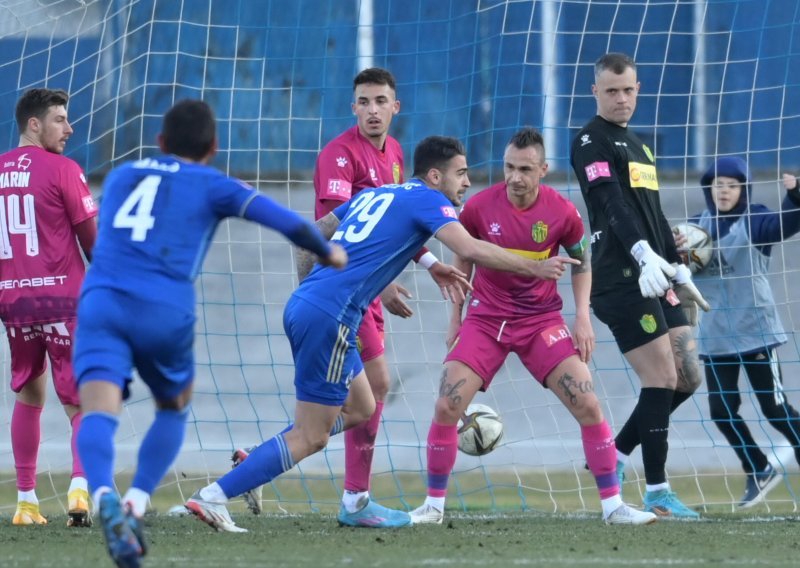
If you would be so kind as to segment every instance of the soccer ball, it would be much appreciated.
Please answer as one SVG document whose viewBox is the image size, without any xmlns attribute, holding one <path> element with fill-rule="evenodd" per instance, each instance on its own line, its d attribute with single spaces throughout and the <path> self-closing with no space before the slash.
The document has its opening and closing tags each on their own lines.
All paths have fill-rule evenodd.
<svg viewBox="0 0 800 568">
<path fill-rule="evenodd" d="M 482 404 L 471 404 L 467 409 L 459 424 L 458 431 L 458 449 L 467 454 L 474 456 L 481 456 L 489 453 L 496 447 L 502 438 L 504 429 L 502 421 L 498 414 L 489 406 Z"/>
<path fill-rule="evenodd" d="M 691 223 L 682 223 L 672 228 L 673 233 L 677 234 L 681 233 L 687 236 L 687 242 L 678 250 L 682 258 L 689 268 L 692 273 L 697 273 L 704 269 L 711 260 L 713 252 L 713 248 L 712 239 L 708 232 L 698 225 Z"/>
</svg>

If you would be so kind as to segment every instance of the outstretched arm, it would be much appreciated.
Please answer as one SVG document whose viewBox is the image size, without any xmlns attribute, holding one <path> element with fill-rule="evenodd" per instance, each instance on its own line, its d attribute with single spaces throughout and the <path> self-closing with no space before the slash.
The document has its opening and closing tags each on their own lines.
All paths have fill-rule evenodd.
<svg viewBox="0 0 800 568">
<path fill-rule="evenodd" d="M 568 264 L 579 264 L 578 260 L 560 256 L 556 256 L 544 261 L 536 261 L 527 259 L 509 252 L 489 242 L 474 239 L 459 222 L 451 222 L 442 227 L 435 236 L 456 254 L 473 263 L 497 270 L 516 273 L 528 276 L 554 280 L 560 278 Z"/>
</svg>

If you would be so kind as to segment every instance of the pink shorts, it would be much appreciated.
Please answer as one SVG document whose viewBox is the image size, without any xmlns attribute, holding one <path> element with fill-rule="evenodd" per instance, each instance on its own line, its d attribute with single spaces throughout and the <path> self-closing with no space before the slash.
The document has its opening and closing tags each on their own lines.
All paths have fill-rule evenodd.
<svg viewBox="0 0 800 568">
<path fill-rule="evenodd" d="M 458 361 L 470 367 L 483 381 L 482 390 L 487 390 L 493 378 L 511 352 L 516 353 L 523 364 L 538 382 L 542 384 L 555 367 L 570 356 L 579 354 L 574 345 L 570 331 L 559 312 L 551 312 L 540 315 L 508 319 L 493 316 L 477 315 L 469 312 L 463 322 L 455 344 L 444 361 Z"/>
<path fill-rule="evenodd" d="M 61 404 L 79 406 L 78 391 L 72 365 L 72 352 L 75 327 L 75 319 L 63 322 L 6 328 L 10 348 L 11 366 L 11 390 L 18 393 L 24 386 L 47 370 L 47 360 L 45 356 L 49 356 L 55 389 Z"/>
<path fill-rule="evenodd" d="M 362 362 L 366 362 L 376 358 L 384 354 L 385 350 L 384 333 L 384 321 L 382 304 L 378 297 L 369 306 L 365 313 L 357 333 L 357 345 Z"/>
</svg>

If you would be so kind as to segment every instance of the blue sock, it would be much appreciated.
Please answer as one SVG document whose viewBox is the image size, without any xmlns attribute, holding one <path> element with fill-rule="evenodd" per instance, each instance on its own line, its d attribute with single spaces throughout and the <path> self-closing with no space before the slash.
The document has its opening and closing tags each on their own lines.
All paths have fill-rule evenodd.
<svg viewBox="0 0 800 568">
<path fill-rule="evenodd" d="M 114 444 L 114 438 L 119 422 L 118 417 L 111 414 L 99 412 L 91 412 L 83 414 L 77 438 L 78 453 L 86 475 L 89 488 L 93 492 L 100 487 L 114 487 L 113 473 L 115 453 Z"/>
<path fill-rule="evenodd" d="M 243 462 L 217 481 L 225 494 L 229 498 L 237 496 L 271 481 L 271 480 L 292 468 L 295 465 L 285 441 L 283 434 L 281 433 L 258 446 Z"/>
<path fill-rule="evenodd" d="M 188 406 L 182 410 L 162 409 L 156 411 L 155 419 L 140 446 L 136 472 L 131 485 L 151 495 L 174 461 L 180 451 L 185 435 Z"/>
</svg>

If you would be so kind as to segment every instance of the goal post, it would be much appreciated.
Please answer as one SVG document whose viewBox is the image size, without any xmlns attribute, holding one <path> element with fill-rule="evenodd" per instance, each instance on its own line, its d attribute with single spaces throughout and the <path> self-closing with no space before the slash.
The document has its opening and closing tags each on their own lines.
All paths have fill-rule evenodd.
<svg viewBox="0 0 800 568">
<path fill-rule="evenodd" d="M 401 109 L 390 130 L 404 148 L 409 175 L 414 145 L 428 134 L 460 137 L 467 145 L 473 193 L 502 178 L 502 153 L 511 133 L 526 124 L 543 130 L 551 171 L 546 180 L 584 209 L 579 188 L 569 166 L 569 145 L 577 130 L 594 115 L 593 62 L 606 51 L 623 51 L 636 58 L 642 90 L 631 127 L 654 149 L 662 183 L 662 203 L 672 225 L 703 209 L 699 174 L 716 156 L 737 155 L 746 158 L 755 175 L 754 200 L 776 209 L 784 192 L 778 182 L 784 170 L 800 175 L 800 12 L 796 0 L 387 0 L 191 0 L 0 0 L 0 134 L 4 151 L 18 145 L 13 105 L 26 88 L 64 88 L 70 93 L 69 114 L 74 130 L 65 152 L 83 167 L 98 192 L 104 174 L 126 160 L 154 155 L 161 116 L 178 99 L 195 96 L 209 101 L 217 114 L 220 151 L 213 164 L 310 218 L 313 210 L 312 169 L 322 146 L 355 122 L 350 109 L 353 75 L 367 64 L 386 67 L 396 75 Z M 282 308 L 297 283 L 291 247 L 276 234 L 239 220 L 221 224 L 197 284 L 196 388 L 184 449 L 163 484 L 186 496 L 230 467 L 231 450 L 268 439 L 291 422 L 294 408 L 293 364 L 282 326 Z M 506 425 L 502 446 L 482 458 L 459 455 L 448 502 L 451 506 L 554 511 L 600 510 L 596 490 L 584 467 L 579 427 L 554 396 L 540 387 L 512 355 L 487 392 L 475 399 L 497 410 Z M 426 438 L 442 368 L 449 308 L 424 270 L 409 266 L 398 281 L 411 291 L 414 316 L 406 321 L 387 314 L 386 349 L 393 381 L 379 432 L 373 470 L 377 497 L 396 505 L 417 505 L 424 496 Z M 744 476 L 733 452 L 710 419 L 705 384 L 672 418 L 668 472 L 690 506 L 732 511 L 744 488 Z M 264 494 L 279 509 L 294 505 L 314 509 L 338 503 L 345 457 L 341 435 Z M 800 405 L 800 360 L 794 329 L 800 324 L 797 241 L 774 245 L 770 279 L 790 341 L 779 349 L 788 400 Z M 604 325 L 594 320 L 597 344 L 591 367 L 606 417 L 616 432 L 637 402 L 639 384 Z M 50 386 L 39 463 L 40 497 L 52 512 L 64 507 L 70 461 L 68 423 Z M 800 481 L 791 447 L 763 418 L 747 381 L 742 376 L 743 417 L 787 481 L 765 501 L 771 511 L 795 510 Z M 133 472 L 138 445 L 152 420 L 153 406 L 144 383 L 136 381 L 120 422 L 116 468 L 121 478 Z M 0 514 L 12 511 L 16 498 L 9 426 L 14 403 L 7 345 L 3 340 L 0 366 Z M 638 450 L 629 468 L 624 497 L 635 503 L 644 487 Z M 575 313 L 568 281 L 559 284 L 569 324 Z M 441 259 L 451 257 L 435 240 L 430 246 Z"/>
</svg>

